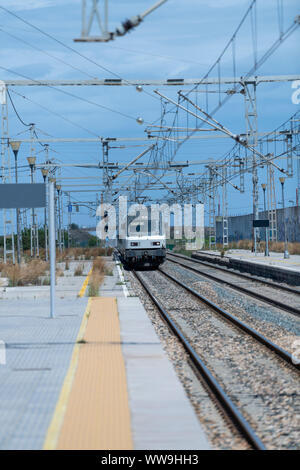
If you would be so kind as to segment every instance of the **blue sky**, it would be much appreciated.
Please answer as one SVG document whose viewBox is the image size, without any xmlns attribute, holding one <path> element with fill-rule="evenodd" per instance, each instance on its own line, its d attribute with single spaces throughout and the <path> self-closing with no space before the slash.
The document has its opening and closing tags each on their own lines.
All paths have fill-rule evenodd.
<svg viewBox="0 0 300 470">
<path fill-rule="evenodd" d="M 132 33 L 107 44 L 94 43 L 73 43 L 73 38 L 79 37 L 81 28 L 81 0 L 0 0 L 0 4 L 125 79 L 202 78 L 223 49 L 250 4 L 250 0 L 221 0 L 217 1 L 199 0 L 170 0 L 150 16 Z M 134 88 L 71 88 L 67 91 L 126 114 L 133 119 L 128 119 L 49 89 L 38 87 L 13 89 L 13 90 L 98 135 L 106 137 L 144 137 L 144 127 L 137 124 L 134 119 L 140 116 L 149 124 L 160 117 L 160 102 L 154 97 L 152 88 L 146 89 L 152 96 L 136 92 Z M 47 38 L 10 15 L 0 11 L 1 66 L 34 79 L 109 78 L 113 76 Z M 292 91 L 290 83 L 259 85 L 258 93 L 259 132 L 269 131 L 277 127 L 298 110 L 291 100 Z M 26 123 L 35 122 L 40 138 L 45 134 L 56 137 L 90 137 L 87 132 L 51 114 L 43 108 L 11 92 L 11 95 L 22 118 Z M 260 68 L 257 74 L 266 75 L 300 74 L 299 47 L 299 27 Z M 278 33 L 276 0 L 258 0 L 258 58 L 262 55 L 274 41 Z M 190 141 L 179 150 L 178 160 L 218 159 L 233 146 L 229 139 Z M 96 163 L 101 159 L 101 148 L 96 144 L 69 144 L 51 144 L 50 154 L 58 160 L 67 163 L 79 162 Z M 109 21 L 111 31 L 125 19 L 141 12 L 153 4 L 155 0 L 111 0 Z M 215 116 L 235 133 L 245 132 L 245 125 L 243 101 L 241 96 L 234 96 Z M 250 70 L 253 61 L 250 25 L 249 21 L 239 35 L 237 43 L 238 76 Z M 235 190 L 229 191 L 230 213 L 243 213 L 251 211 L 250 176 L 246 181 L 247 193 L 237 198 Z M 299 2 L 295 0 L 284 0 L 284 29 L 291 25 L 299 11 Z M 111 150 L 111 161 L 129 161 L 143 149 L 137 148 Z M 10 107 L 9 116 L 10 133 L 13 137 L 26 130 Z M 73 169 L 63 172 L 63 176 L 95 176 L 94 171 Z M 222 63 L 222 74 L 232 76 L 232 62 L 229 54 Z M 296 177 L 289 180 L 287 200 L 295 200 Z M 89 224 L 88 211 L 82 208 L 81 213 L 73 217 L 78 223 Z M 25 41 L 72 65 L 76 70 L 30 47 Z M 20 151 L 20 166 L 25 165 L 30 146 L 24 144 Z M 175 99 L 177 89 L 161 88 L 161 92 Z M 18 78 L 14 75 L 0 70 L 0 79 Z M 94 196 L 82 193 L 73 196 L 77 199 L 87 200 Z M 29 171 L 25 169 L 21 175 L 24 181 L 29 179 Z M 188 171 L 202 173 L 203 167 L 194 167 Z M 42 151 L 37 157 L 40 163 L 45 159 Z M 175 180 L 169 174 L 165 181 Z M 87 184 L 88 180 L 77 181 L 81 184 Z M 10 37 L 8 33 L 15 35 L 20 40 Z"/>
</svg>

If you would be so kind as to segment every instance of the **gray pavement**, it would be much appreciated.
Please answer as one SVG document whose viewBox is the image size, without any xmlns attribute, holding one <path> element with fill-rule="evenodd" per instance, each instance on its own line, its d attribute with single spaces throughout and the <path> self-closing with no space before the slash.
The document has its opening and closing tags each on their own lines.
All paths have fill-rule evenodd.
<svg viewBox="0 0 300 470">
<path fill-rule="evenodd" d="M 0 341 L 4 341 L 6 348 L 6 364 L 0 364 L 0 450 L 35 449 L 42 449 L 47 431 L 69 366 L 74 346 L 88 299 L 76 297 L 86 277 L 73 277 L 72 272 L 75 268 L 75 262 L 70 271 L 65 272 L 65 276 L 58 278 L 56 301 L 56 318 L 49 319 L 49 287 L 34 287 L 0 288 Z M 117 297 L 119 311 L 123 352 L 126 366 L 134 443 L 136 449 L 208 449 L 209 445 L 197 418 L 169 360 L 164 352 L 152 325 L 139 299 L 134 294 L 129 285 L 123 282 L 121 269 L 114 262 L 110 262 L 112 276 L 106 276 L 99 295 Z M 85 275 L 89 271 L 91 264 L 85 262 Z"/>
<path fill-rule="evenodd" d="M 91 266 L 91 262 L 84 262 L 84 275 L 77 277 L 72 276 L 76 266 L 83 262 L 70 262 L 70 270 L 65 271 L 65 277 L 57 277 L 56 298 L 56 319 L 50 319 L 49 286 L 7 287 L 0 288 L 0 341 L 5 342 L 6 358 L 6 365 L 0 365 L 0 449 L 41 449 L 70 363 L 73 349 L 84 313 L 87 305 L 87 298 L 77 298 L 78 293 Z M 64 268 L 64 262 L 57 267 Z"/>
<path fill-rule="evenodd" d="M 49 300 L 40 298 L 36 300 L 0 300 L 0 340 L 4 341 L 6 346 L 6 365 L 0 365 L 0 449 L 41 449 L 69 366 L 73 349 L 87 303 L 87 298 L 61 299 L 56 299 L 56 319 L 49 319 Z"/>
</svg>

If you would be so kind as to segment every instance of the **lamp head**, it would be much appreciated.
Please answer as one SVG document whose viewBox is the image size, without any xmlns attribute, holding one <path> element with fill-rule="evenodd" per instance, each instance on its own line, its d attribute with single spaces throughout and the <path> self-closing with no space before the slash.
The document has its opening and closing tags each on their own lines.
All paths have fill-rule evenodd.
<svg viewBox="0 0 300 470">
<path fill-rule="evenodd" d="M 32 157 L 27 157 L 28 164 L 32 167 L 34 166 L 36 161 L 36 157 L 34 157 L 30 156 Z"/>
<path fill-rule="evenodd" d="M 48 168 L 41 168 L 41 172 L 44 179 L 48 176 L 49 170 Z"/>
<path fill-rule="evenodd" d="M 10 141 L 9 143 L 13 152 L 15 155 L 16 156 L 17 156 L 21 143 L 20 141 Z"/>
</svg>

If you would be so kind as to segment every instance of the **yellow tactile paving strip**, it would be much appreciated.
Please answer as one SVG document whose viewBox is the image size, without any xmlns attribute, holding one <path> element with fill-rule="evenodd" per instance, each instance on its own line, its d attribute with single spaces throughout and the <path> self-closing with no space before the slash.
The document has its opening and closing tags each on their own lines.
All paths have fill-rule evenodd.
<svg viewBox="0 0 300 470">
<path fill-rule="evenodd" d="M 47 432 L 43 448 L 45 450 L 54 450 L 56 447 L 60 431 L 63 421 L 69 398 L 72 388 L 73 382 L 77 368 L 80 348 L 82 339 L 83 339 L 88 320 L 90 314 L 91 298 L 90 298 L 87 305 L 76 340 L 73 350 L 69 368 L 64 381 L 58 401 L 55 409 L 54 414 Z"/>
<path fill-rule="evenodd" d="M 91 269 L 88 274 L 84 282 L 80 291 L 79 292 L 78 296 L 80 297 L 84 297 L 89 281 L 90 277 L 92 273 L 93 269 Z"/>
<path fill-rule="evenodd" d="M 56 449 L 101 450 L 129 450 L 133 449 L 125 367 L 121 347 L 119 322 L 116 298 L 92 298 L 89 309 L 90 313 L 84 337 L 85 343 L 81 344 L 78 359 L 78 364 L 65 412 L 63 421 L 57 442 Z"/>
</svg>

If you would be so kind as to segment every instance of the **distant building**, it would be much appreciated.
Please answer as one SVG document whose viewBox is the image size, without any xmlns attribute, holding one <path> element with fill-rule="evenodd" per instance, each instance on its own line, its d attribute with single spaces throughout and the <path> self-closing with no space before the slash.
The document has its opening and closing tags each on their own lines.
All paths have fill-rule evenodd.
<svg viewBox="0 0 300 470">
<path fill-rule="evenodd" d="M 252 230 L 253 214 L 249 214 L 245 215 L 228 217 L 228 234 L 229 242 L 252 238 Z M 289 242 L 300 242 L 300 207 L 295 206 L 293 207 L 289 207 L 285 209 L 285 213 L 287 230 L 287 237 Z M 277 219 L 278 241 L 284 241 L 284 228 L 283 209 L 277 209 Z M 222 222 L 222 218 L 218 217 L 216 220 L 216 225 L 217 243 L 222 243 L 223 235 Z M 268 219 L 268 214 L 260 211 L 259 216 L 260 219 Z M 264 229 L 260 230 L 261 239 L 264 239 Z"/>
</svg>

